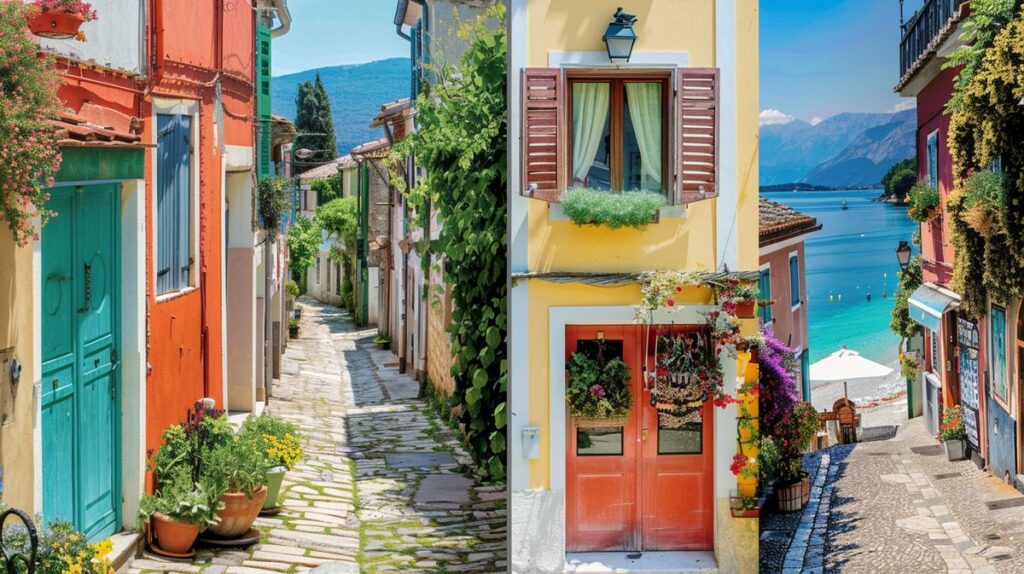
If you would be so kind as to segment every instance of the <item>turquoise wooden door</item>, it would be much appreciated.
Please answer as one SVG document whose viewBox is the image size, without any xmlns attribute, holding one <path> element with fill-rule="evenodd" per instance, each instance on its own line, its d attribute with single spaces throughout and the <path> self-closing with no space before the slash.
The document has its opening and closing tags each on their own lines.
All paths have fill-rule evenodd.
<svg viewBox="0 0 1024 574">
<path fill-rule="evenodd" d="M 42 230 L 42 338 L 43 342 L 42 429 L 43 514 L 46 521 L 68 520 L 94 540 L 119 530 L 120 492 L 120 427 L 118 355 L 119 295 L 119 185 L 108 184 L 51 190 L 50 208 L 58 214 Z"/>
</svg>

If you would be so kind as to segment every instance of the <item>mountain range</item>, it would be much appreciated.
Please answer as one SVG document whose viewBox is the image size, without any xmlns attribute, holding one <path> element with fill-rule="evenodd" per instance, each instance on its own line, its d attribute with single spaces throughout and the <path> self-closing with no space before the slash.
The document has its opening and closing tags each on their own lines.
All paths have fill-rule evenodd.
<svg viewBox="0 0 1024 574">
<path fill-rule="evenodd" d="M 886 171 L 894 164 L 915 154 L 916 115 L 914 109 L 895 113 L 842 113 L 814 124 L 799 120 L 760 127 L 760 185 L 800 183 L 823 186 L 869 186 L 879 184 Z M 359 144 L 383 137 L 382 129 L 371 129 L 368 125 L 384 103 L 408 96 L 410 89 L 410 59 L 394 58 L 362 64 L 327 67 L 274 77 L 272 84 L 272 112 L 295 120 L 295 100 L 299 83 L 313 79 L 319 73 L 331 99 L 338 151 L 342 155 Z"/>
<path fill-rule="evenodd" d="M 842 113 L 815 124 L 797 120 L 781 124 L 763 125 L 760 129 L 760 184 L 767 185 L 798 183 L 826 186 L 865 186 L 879 184 L 886 171 L 894 164 L 915 155 L 916 111 L 911 109 L 894 113 Z"/>
<path fill-rule="evenodd" d="M 382 129 L 371 129 L 369 125 L 374 117 L 380 110 L 382 104 L 409 96 L 411 84 L 410 60 L 406 58 L 393 58 L 362 64 L 318 68 L 272 78 L 272 112 L 294 121 L 296 114 L 296 99 L 299 83 L 314 79 L 318 72 L 331 100 L 335 132 L 339 154 L 345 155 L 355 146 L 385 136 Z"/>
</svg>

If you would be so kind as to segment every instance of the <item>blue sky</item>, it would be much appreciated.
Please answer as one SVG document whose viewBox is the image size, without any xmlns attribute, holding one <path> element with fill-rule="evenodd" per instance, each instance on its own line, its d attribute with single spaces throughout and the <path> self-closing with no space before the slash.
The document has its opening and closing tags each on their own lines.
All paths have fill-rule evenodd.
<svg viewBox="0 0 1024 574">
<path fill-rule="evenodd" d="M 397 0 L 289 0 L 289 6 L 293 19 L 293 24 L 288 34 L 274 41 L 272 64 L 272 75 L 283 75 L 314 68 L 366 62 L 393 57 L 409 57 L 409 44 L 396 34 L 393 22 Z"/>
<path fill-rule="evenodd" d="M 792 117 L 811 122 L 843 112 L 886 112 L 913 106 L 913 99 L 901 99 L 891 91 L 898 79 L 899 0 L 760 0 L 760 103 L 763 123 L 767 117 L 781 123 Z M 905 11 L 907 18 L 922 4 L 922 0 L 907 0 Z"/>
</svg>

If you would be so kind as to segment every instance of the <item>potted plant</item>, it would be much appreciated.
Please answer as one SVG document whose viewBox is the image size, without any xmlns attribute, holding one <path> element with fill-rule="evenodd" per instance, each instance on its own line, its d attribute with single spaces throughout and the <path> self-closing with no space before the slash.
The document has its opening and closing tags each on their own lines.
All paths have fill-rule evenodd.
<svg viewBox="0 0 1024 574">
<path fill-rule="evenodd" d="M 755 318 L 758 299 L 758 288 L 751 284 L 742 284 L 737 280 L 731 279 L 722 287 L 716 289 L 722 310 L 729 315 L 740 318 Z"/>
<path fill-rule="evenodd" d="M 391 340 L 389 334 L 382 332 L 375 337 L 373 342 L 381 349 L 386 349 L 390 348 Z"/>
<path fill-rule="evenodd" d="M 201 531 L 216 521 L 217 513 L 221 506 L 218 493 L 212 493 L 202 484 L 194 482 L 191 474 L 186 467 L 178 465 L 168 478 L 165 474 L 155 494 L 146 494 L 140 502 L 140 518 L 149 525 L 149 531 L 158 552 L 176 556 L 182 556 L 187 554 Z"/>
<path fill-rule="evenodd" d="M 29 26 L 32 33 L 38 36 L 54 39 L 65 39 L 76 38 L 84 41 L 84 35 L 78 30 L 82 24 L 97 19 L 97 14 L 90 3 L 82 0 L 35 0 L 32 4 L 38 13 L 30 19 Z"/>
<path fill-rule="evenodd" d="M 297 427 L 293 424 L 265 413 L 260 416 L 249 416 L 243 424 L 240 433 L 246 437 L 250 437 L 258 443 L 269 460 L 270 468 L 266 474 L 267 495 L 262 507 L 265 510 L 277 507 L 281 487 L 285 473 L 301 461 L 304 455 L 299 439 Z"/>
<path fill-rule="evenodd" d="M 253 435 L 238 434 L 222 444 L 205 452 L 202 469 L 202 477 L 214 492 L 222 492 L 221 501 L 224 505 L 217 513 L 218 520 L 207 529 L 218 538 L 231 539 L 238 538 L 248 532 L 263 506 L 267 495 L 267 472 L 271 467 L 269 458 Z"/>
<path fill-rule="evenodd" d="M 966 433 L 963 421 L 961 406 L 956 405 L 944 410 L 940 427 L 939 438 L 943 442 L 946 452 L 949 461 L 957 461 L 966 458 Z"/>
<path fill-rule="evenodd" d="M 941 202 L 941 196 L 937 187 L 925 182 L 920 182 L 912 187 L 908 193 L 907 197 L 908 209 L 908 215 L 915 221 L 924 223 L 931 220 L 938 214 Z"/>
<path fill-rule="evenodd" d="M 632 404 L 632 397 L 629 387 L 631 372 L 629 367 L 621 358 L 603 359 L 603 340 L 599 346 L 598 356 L 594 358 L 582 352 L 576 352 L 571 355 L 566 366 L 568 381 L 566 393 L 570 413 L 577 427 L 602 427 L 623 425 L 628 417 Z"/>
<path fill-rule="evenodd" d="M 300 330 L 300 325 L 298 319 L 289 319 L 289 338 L 297 338 Z"/>
<path fill-rule="evenodd" d="M 755 518 L 759 517 L 759 509 L 758 505 L 759 501 L 757 497 L 731 495 L 730 498 L 730 511 L 732 516 L 736 518 Z"/>
</svg>

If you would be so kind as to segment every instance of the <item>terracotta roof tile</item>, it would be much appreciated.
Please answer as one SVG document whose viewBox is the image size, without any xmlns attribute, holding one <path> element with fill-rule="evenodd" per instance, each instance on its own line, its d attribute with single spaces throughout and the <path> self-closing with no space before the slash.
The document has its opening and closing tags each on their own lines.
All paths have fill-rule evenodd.
<svg viewBox="0 0 1024 574">
<path fill-rule="evenodd" d="M 125 122 L 120 120 L 123 115 L 118 112 L 90 104 L 84 105 L 79 113 L 68 111 L 62 112 L 59 118 L 51 121 L 57 132 L 59 145 L 63 146 L 108 147 L 112 146 L 131 147 L 142 147 L 141 136 L 123 129 Z M 117 127 L 100 123 L 103 118 L 113 120 L 122 125 Z M 131 126 L 131 118 L 124 116 L 127 124 Z"/>
<path fill-rule="evenodd" d="M 821 226 L 815 218 L 802 213 L 790 207 L 762 197 L 759 203 L 759 231 L 760 245 L 764 246 L 779 240 L 819 230 Z"/>
<path fill-rule="evenodd" d="M 385 137 L 380 139 L 365 143 L 355 147 L 351 151 L 352 158 L 358 161 L 365 159 L 379 159 L 386 156 L 390 148 L 390 144 Z"/>
<path fill-rule="evenodd" d="M 340 170 L 357 166 L 351 155 L 347 155 L 338 158 L 326 164 L 315 167 L 302 173 L 298 176 L 300 180 L 306 180 L 323 179 L 331 177 L 337 174 Z"/>
</svg>

